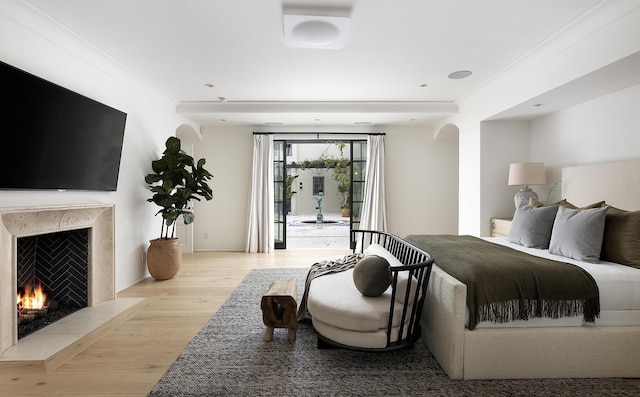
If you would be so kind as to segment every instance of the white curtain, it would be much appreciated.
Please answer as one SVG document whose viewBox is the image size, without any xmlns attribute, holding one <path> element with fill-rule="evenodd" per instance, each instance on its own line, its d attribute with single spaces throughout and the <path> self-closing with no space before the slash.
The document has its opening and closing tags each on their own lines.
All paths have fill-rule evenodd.
<svg viewBox="0 0 640 397">
<path fill-rule="evenodd" d="M 386 209 L 386 198 L 384 168 L 384 135 L 369 135 L 367 142 L 367 153 L 366 172 L 363 205 L 359 229 L 366 230 L 388 231 L 388 223 Z"/>
<path fill-rule="evenodd" d="M 247 245 L 246 252 L 262 252 L 266 253 L 274 251 L 274 186 L 273 163 L 273 137 L 266 134 L 264 135 L 254 135 L 253 166 L 251 199 L 250 206 Z"/>
</svg>

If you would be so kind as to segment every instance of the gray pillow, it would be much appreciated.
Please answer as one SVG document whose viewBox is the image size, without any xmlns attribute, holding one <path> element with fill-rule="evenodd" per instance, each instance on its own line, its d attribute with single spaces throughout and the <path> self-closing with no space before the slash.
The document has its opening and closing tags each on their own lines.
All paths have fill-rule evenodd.
<svg viewBox="0 0 640 397">
<path fill-rule="evenodd" d="M 355 286 L 363 295 L 373 297 L 378 296 L 385 292 L 389 286 L 392 280 L 392 276 L 389 262 L 385 258 L 375 255 L 368 255 L 361 259 L 355 266 L 353 272 L 353 278 Z"/>
<path fill-rule="evenodd" d="M 603 239 L 605 223 L 605 219 L 608 207 L 580 210 L 559 207 L 553 227 L 549 249 L 550 253 L 570 258 L 592 263 L 599 263 Z"/>
<path fill-rule="evenodd" d="M 512 243 L 522 245 L 526 247 L 544 249 L 548 248 L 551 236 L 552 227 L 558 210 L 558 205 L 547 206 L 537 208 L 527 205 L 525 205 L 518 208 L 515 213 L 510 230 L 507 236 L 507 240 Z"/>
</svg>

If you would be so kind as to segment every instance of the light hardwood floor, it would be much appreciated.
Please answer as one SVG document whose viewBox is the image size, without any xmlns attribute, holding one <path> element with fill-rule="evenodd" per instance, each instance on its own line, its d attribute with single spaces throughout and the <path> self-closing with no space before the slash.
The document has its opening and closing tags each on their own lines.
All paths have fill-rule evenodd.
<svg viewBox="0 0 640 397">
<path fill-rule="evenodd" d="M 130 313 L 128 319 L 71 359 L 48 373 L 39 366 L 35 366 L 0 363 L 0 396 L 146 396 L 183 349 L 218 309 L 251 269 L 258 268 L 309 267 L 313 262 L 329 256 L 346 254 L 350 251 L 316 250 L 312 251 L 289 250 L 266 254 L 250 254 L 238 252 L 201 252 L 183 255 L 183 265 L 179 274 L 172 280 L 158 281 L 148 278 L 119 293 L 117 297 L 146 297 L 145 301 Z"/>
<path fill-rule="evenodd" d="M 266 254 L 250 254 L 235 252 L 202 252 L 184 255 L 182 269 L 174 279 L 160 282 L 148 278 L 119 293 L 118 297 L 146 297 L 145 302 L 128 315 L 126 320 L 71 359 L 48 373 L 40 367 L 11 364 L 0 364 L 0 396 L 146 396 L 174 360 L 237 286 L 252 268 L 309 267 L 314 261 L 330 256 L 349 253 L 345 251 L 316 250 L 312 251 L 289 250 Z M 629 380 L 640 388 L 640 379 Z"/>
</svg>

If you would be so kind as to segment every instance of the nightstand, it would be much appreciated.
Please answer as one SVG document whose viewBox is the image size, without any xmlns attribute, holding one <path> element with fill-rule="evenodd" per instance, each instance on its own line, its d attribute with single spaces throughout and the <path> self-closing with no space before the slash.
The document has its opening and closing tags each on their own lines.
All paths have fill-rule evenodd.
<svg viewBox="0 0 640 397">
<path fill-rule="evenodd" d="M 504 237 L 508 235 L 511 225 L 513 219 L 509 219 L 491 218 L 491 224 L 490 233 L 491 237 Z"/>
</svg>

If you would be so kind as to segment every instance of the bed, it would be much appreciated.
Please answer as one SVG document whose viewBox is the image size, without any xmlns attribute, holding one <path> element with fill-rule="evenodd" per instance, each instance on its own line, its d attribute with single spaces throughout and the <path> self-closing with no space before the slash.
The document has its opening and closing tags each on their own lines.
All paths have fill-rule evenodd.
<svg viewBox="0 0 640 397">
<path fill-rule="evenodd" d="M 422 338 L 448 376 L 453 379 L 553 378 L 590 377 L 640 377 L 640 269 L 609 262 L 587 263 L 552 254 L 547 250 L 523 247 L 503 239 L 485 238 L 491 242 L 564 262 L 583 264 L 592 275 L 600 290 L 600 317 L 592 324 L 579 317 L 552 319 L 540 318 L 496 324 L 487 321 L 478 323 L 472 331 L 467 326 L 470 314 L 467 305 L 467 286 L 441 269 L 436 255 L 422 315 Z M 640 160 L 627 161 L 566 168 L 562 169 L 562 198 L 579 206 L 603 201 L 616 208 L 634 212 L 640 210 Z M 624 294 L 616 297 L 608 294 L 619 289 Z M 640 227 L 635 227 L 634 233 L 640 233 Z M 620 248 L 611 246 L 615 253 Z M 635 241 L 640 241 L 636 234 Z"/>
</svg>

